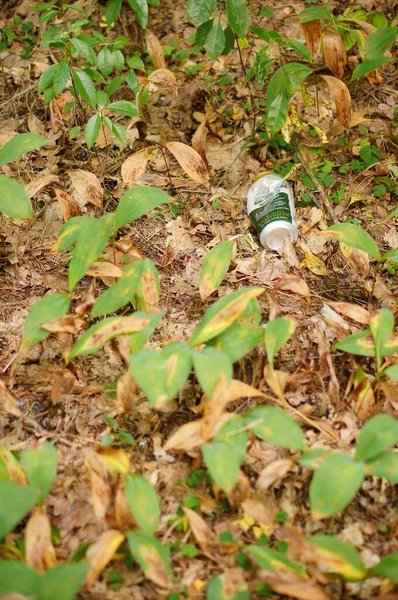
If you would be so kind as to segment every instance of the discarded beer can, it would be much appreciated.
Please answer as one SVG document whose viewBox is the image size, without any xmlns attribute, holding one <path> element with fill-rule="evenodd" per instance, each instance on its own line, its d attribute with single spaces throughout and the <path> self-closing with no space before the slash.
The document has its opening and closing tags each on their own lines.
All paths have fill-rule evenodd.
<svg viewBox="0 0 398 600">
<path fill-rule="evenodd" d="M 263 246 L 273 250 L 277 250 L 281 248 L 286 237 L 290 237 L 292 243 L 296 243 L 298 233 L 293 193 L 292 189 L 288 182 L 281 176 L 272 172 L 266 172 L 259 175 L 249 190 L 247 202 L 247 210 L 250 218 L 260 238 L 260 242 Z"/>
</svg>

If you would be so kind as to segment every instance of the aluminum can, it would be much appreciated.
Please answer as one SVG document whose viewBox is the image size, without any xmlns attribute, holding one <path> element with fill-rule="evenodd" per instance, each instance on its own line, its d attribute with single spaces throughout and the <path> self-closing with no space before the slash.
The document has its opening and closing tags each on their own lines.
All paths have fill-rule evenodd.
<svg viewBox="0 0 398 600">
<path fill-rule="evenodd" d="M 259 236 L 261 245 L 272 250 L 277 250 L 281 248 L 286 237 L 290 237 L 292 243 L 296 242 L 298 234 L 293 192 L 289 183 L 280 175 L 270 172 L 266 172 L 259 175 L 249 190 L 247 200 L 247 211 L 252 222 Z"/>
</svg>

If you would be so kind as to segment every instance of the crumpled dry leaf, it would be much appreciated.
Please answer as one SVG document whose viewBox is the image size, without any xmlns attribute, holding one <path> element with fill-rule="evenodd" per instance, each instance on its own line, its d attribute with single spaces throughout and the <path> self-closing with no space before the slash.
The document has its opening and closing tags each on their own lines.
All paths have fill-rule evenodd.
<svg viewBox="0 0 398 600">
<path fill-rule="evenodd" d="M 159 41 L 156 35 L 150 31 L 151 30 L 146 29 L 145 34 L 145 41 L 148 52 L 151 59 L 156 69 L 166 68 L 166 63 L 164 55 L 162 46 Z"/>
<path fill-rule="evenodd" d="M 108 469 L 106 464 L 102 457 L 92 449 L 88 448 L 84 450 L 84 462 L 90 472 L 91 484 L 92 502 L 95 515 L 98 520 L 103 520 L 110 502 L 111 496 L 111 488 L 108 481 Z"/>
<path fill-rule="evenodd" d="M 42 190 L 46 187 L 50 185 L 55 181 L 59 179 L 57 175 L 52 174 L 50 175 L 44 175 L 40 177 L 29 182 L 25 187 L 25 189 L 29 197 L 32 198 Z"/>
<path fill-rule="evenodd" d="M 180 142 L 169 142 L 164 146 L 171 152 L 187 175 L 194 181 L 207 186 L 209 183 L 209 179 L 206 165 L 202 158 L 198 153 L 198 152 L 189 146 Z"/>
<path fill-rule="evenodd" d="M 300 265 L 300 269 L 306 267 L 313 273 L 319 276 L 324 276 L 328 275 L 328 271 L 325 264 L 321 259 L 317 257 L 309 250 L 305 250 L 305 257 Z"/>
<path fill-rule="evenodd" d="M 305 37 L 307 46 L 314 60 L 318 56 L 320 48 L 322 35 L 322 30 L 321 21 L 318 19 L 306 23 L 302 23 L 302 27 L 304 32 Z"/>
<path fill-rule="evenodd" d="M 274 289 L 277 290 L 291 291 L 292 292 L 308 298 L 310 297 L 310 290 L 307 284 L 303 279 L 298 276 L 291 274 L 285 274 L 275 280 L 275 285 Z"/>
<path fill-rule="evenodd" d="M 64 222 L 65 222 L 74 217 L 83 215 L 83 210 L 79 203 L 69 194 L 56 186 L 52 186 L 56 196 L 61 212 Z"/>
<path fill-rule="evenodd" d="M 142 176 L 145 172 L 148 163 L 149 155 L 149 148 L 145 148 L 129 156 L 123 163 L 121 167 L 121 172 L 122 178 L 124 183 L 131 186 L 135 184 Z"/>
<path fill-rule="evenodd" d="M 225 492 L 229 503 L 232 508 L 239 509 L 244 502 L 250 498 L 251 494 L 251 487 L 250 482 L 247 476 L 240 469 L 238 476 L 238 480 L 235 486 L 230 490 Z"/>
<path fill-rule="evenodd" d="M 291 573 L 279 574 L 268 571 L 260 570 L 260 576 L 271 585 L 272 589 L 279 594 L 293 597 L 302 600 L 331 600 L 331 596 L 318 585 L 299 576 Z"/>
<path fill-rule="evenodd" d="M 343 255 L 347 262 L 351 264 L 354 268 L 362 277 L 366 277 L 368 275 L 370 267 L 370 262 L 368 253 L 360 249 L 353 247 L 348 246 L 342 242 L 340 242 L 340 248 Z"/>
<path fill-rule="evenodd" d="M 370 377 L 360 369 L 356 376 L 356 377 L 350 399 L 353 399 L 355 403 L 354 410 L 357 416 L 361 422 L 365 422 L 375 414 L 376 410 L 376 399 L 374 394 Z"/>
<path fill-rule="evenodd" d="M 134 401 L 136 397 L 137 386 L 134 378 L 132 373 L 129 368 L 122 376 L 118 378 L 117 383 L 117 389 L 116 393 L 118 402 L 122 409 L 126 413 L 130 413 L 133 411 Z"/>
<path fill-rule="evenodd" d="M 341 314 L 361 324 L 365 325 L 369 325 L 370 316 L 370 312 L 362 306 L 356 304 L 345 302 L 338 302 L 328 301 L 328 305 L 336 311 Z"/>
<path fill-rule="evenodd" d="M 336 78 L 342 79 L 347 61 L 347 54 L 343 40 L 339 34 L 335 30 L 330 27 L 326 27 L 323 33 L 323 46 L 325 62 Z"/>
<path fill-rule="evenodd" d="M 178 86 L 177 81 L 173 73 L 169 70 L 165 68 L 160 68 L 152 72 L 149 76 L 147 80 L 151 83 L 158 85 L 164 86 L 171 92 L 174 97 L 177 97 L 178 93 Z"/>
<path fill-rule="evenodd" d="M 206 139 L 208 131 L 206 125 L 206 119 L 204 119 L 199 126 L 192 138 L 192 146 L 196 152 L 200 155 L 205 163 L 208 169 L 208 163 L 206 153 Z"/>
<path fill-rule="evenodd" d="M 41 574 L 50 568 L 56 565 L 57 561 L 55 555 L 55 551 L 52 542 L 51 524 L 43 506 L 38 506 L 33 511 L 28 521 L 25 531 L 25 558 L 27 564 Z"/>
<path fill-rule="evenodd" d="M 92 277 L 101 278 L 118 278 L 122 276 L 123 270 L 118 266 L 113 263 L 106 261 L 101 262 L 95 262 L 89 269 L 86 274 Z"/>
<path fill-rule="evenodd" d="M 322 75 L 328 86 L 336 109 L 336 116 L 340 123 L 346 128 L 350 128 L 351 118 L 351 105 L 352 105 L 350 92 L 344 82 L 334 77 L 330 76 Z"/>
<path fill-rule="evenodd" d="M 18 418 L 21 418 L 23 414 L 17 406 L 17 402 L 15 398 L 7 388 L 0 378 L 0 409 L 4 409 L 7 413 L 12 415 Z"/>
<path fill-rule="evenodd" d="M 320 327 L 316 325 L 319 356 L 319 360 L 321 371 L 321 376 L 324 377 L 329 376 L 328 395 L 332 403 L 338 408 L 340 403 L 340 387 L 331 356 L 329 345 Z"/>
<path fill-rule="evenodd" d="M 262 489 L 268 489 L 277 481 L 286 477 L 286 476 L 294 464 L 293 460 L 287 459 L 281 459 L 273 462 L 268 465 L 260 472 L 256 485 L 257 488 Z"/>
<path fill-rule="evenodd" d="M 91 172 L 79 169 L 72 171 L 68 171 L 68 174 L 71 180 L 71 192 L 79 204 L 83 207 L 88 203 L 90 203 L 99 208 L 102 208 L 104 192 L 98 178 Z"/>
<path fill-rule="evenodd" d="M 289 376 L 287 372 L 280 371 L 275 369 L 271 370 L 269 365 L 265 365 L 263 374 L 265 381 L 278 398 L 285 403 L 284 390 L 286 386 Z"/>
<path fill-rule="evenodd" d="M 169 439 L 164 446 L 164 451 L 175 450 L 182 450 L 188 453 L 202 446 L 205 442 L 202 430 L 202 419 L 197 419 L 199 420 L 192 421 L 181 426 Z"/>
<path fill-rule="evenodd" d="M 205 441 L 210 440 L 215 435 L 215 431 L 219 425 L 219 422 L 229 401 L 230 396 L 229 391 L 229 384 L 227 379 L 225 373 L 221 373 L 215 386 L 213 394 L 211 398 L 205 398 L 204 403 L 204 407 L 202 423 L 202 433 Z"/>
<path fill-rule="evenodd" d="M 120 545 L 124 539 L 124 535 L 117 530 L 113 529 L 109 529 L 101 534 L 97 541 L 88 548 L 86 555 L 87 561 L 90 567 L 85 579 L 85 585 L 86 589 L 90 589 L 94 584 L 103 570 L 112 559 Z"/>
<path fill-rule="evenodd" d="M 68 333 L 76 335 L 82 328 L 85 324 L 85 321 L 84 321 L 75 315 L 67 315 L 65 316 L 50 322 L 42 324 L 41 325 L 42 328 L 53 333 Z"/>
<path fill-rule="evenodd" d="M 183 507 L 183 511 L 188 520 L 193 534 L 200 547 L 206 550 L 209 544 L 213 544 L 217 541 L 214 533 L 207 524 L 204 520 L 202 516 L 195 511 L 186 507 Z"/>
</svg>

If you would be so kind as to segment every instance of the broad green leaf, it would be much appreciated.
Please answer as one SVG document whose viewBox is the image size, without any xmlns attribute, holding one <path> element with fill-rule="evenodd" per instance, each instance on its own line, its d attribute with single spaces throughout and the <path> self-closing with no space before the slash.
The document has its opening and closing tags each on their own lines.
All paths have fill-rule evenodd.
<svg viewBox="0 0 398 600">
<path fill-rule="evenodd" d="M 391 260 L 393 262 L 398 263 L 398 248 L 393 248 L 382 255 L 382 259 L 383 261 L 387 260 Z"/>
<path fill-rule="evenodd" d="M 126 80 L 126 76 L 124 75 L 119 75 L 121 76 L 114 77 L 110 83 L 107 88 L 107 93 L 108 97 L 111 97 L 120 87 Z"/>
<path fill-rule="evenodd" d="M 274 366 L 274 360 L 277 353 L 293 334 L 297 326 L 297 320 L 291 317 L 279 317 L 267 323 L 264 336 L 265 345 L 268 361 L 272 370 Z"/>
<path fill-rule="evenodd" d="M 141 28 L 144 29 L 146 28 L 148 21 L 148 4 L 147 0 L 128 0 L 131 7 L 132 7 L 136 14 L 137 21 Z"/>
<path fill-rule="evenodd" d="M 302 24 L 315 20 L 320 20 L 333 21 L 333 16 L 331 12 L 327 8 L 319 6 L 312 6 L 314 7 L 309 7 L 305 9 L 298 14 L 299 19 Z"/>
<path fill-rule="evenodd" d="M 126 116 L 133 117 L 141 115 L 138 109 L 132 102 L 122 101 L 118 101 L 109 104 L 107 108 L 115 112 Z"/>
<path fill-rule="evenodd" d="M 42 298 L 33 305 L 24 324 L 22 338 L 22 348 L 27 348 L 43 340 L 49 336 L 50 332 L 42 328 L 41 325 L 62 317 L 66 315 L 68 311 L 70 303 L 70 297 L 66 294 L 53 294 Z"/>
<path fill-rule="evenodd" d="M 359 552 L 352 546 L 331 535 L 318 534 L 309 538 L 310 543 L 314 544 L 318 549 L 315 555 L 316 559 L 316 563 L 325 566 L 330 571 L 338 574 L 348 581 L 358 581 L 362 580 L 366 577 L 367 571 L 363 563 Z"/>
<path fill-rule="evenodd" d="M 260 438 L 270 442 L 278 446 L 295 450 L 303 450 L 305 447 L 305 436 L 300 426 L 283 410 L 279 408 L 271 406 L 259 406 L 245 413 L 245 419 L 250 426 L 250 429 Z"/>
<path fill-rule="evenodd" d="M 20 183 L 9 177 L 0 174 L 0 211 L 8 215 L 13 218 L 33 218 L 33 212 L 30 199 L 24 187 Z"/>
<path fill-rule="evenodd" d="M 394 314 L 389 310 L 382 307 L 376 314 L 371 316 L 369 324 L 375 343 L 377 369 L 379 370 L 382 362 L 382 358 L 384 355 L 384 349 L 385 345 L 392 335 L 394 327 Z"/>
<path fill-rule="evenodd" d="M 88 120 L 85 127 L 84 134 L 85 140 L 89 149 L 93 146 L 98 137 L 100 130 L 101 123 L 101 119 L 100 114 L 96 113 Z"/>
<path fill-rule="evenodd" d="M 96 53 L 90 45 L 84 41 L 77 38 L 70 38 L 70 42 L 72 46 L 78 54 L 78 55 L 82 57 L 86 60 L 92 65 L 96 65 Z"/>
<path fill-rule="evenodd" d="M 106 22 L 108 26 L 112 25 L 116 20 L 120 13 L 121 8 L 122 4 L 122 0 L 108 0 L 105 12 Z"/>
<path fill-rule="evenodd" d="M 6 534 L 13 530 L 16 525 L 28 514 L 38 501 L 40 491 L 36 488 L 9 481 L 2 481 L 0 484 L 0 540 L 2 540 Z M 3 580 L 0 577 L 0 587 Z M 1 566 L 3 561 L 0 561 Z"/>
<path fill-rule="evenodd" d="M 109 118 L 105 117 L 103 117 L 103 121 L 105 124 L 111 131 L 117 140 L 119 140 L 121 144 L 125 145 L 126 143 L 126 129 L 120 123 L 112 122 L 111 122 Z"/>
<path fill-rule="evenodd" d="M 68 220 L 63 226 L 60 232 L 55 248 L 57 251 L 68 250 L 72 248 L 73 244 L 77 242 L 84 232 L 91 229 L 95 219 L 91 217 L 82 216 L 80 217 L 74 217 Z"/>
<path fill-rule="evenodd" d="M 243 38 L 246 36 L 250 22 L 250 15 L 249 10 L 244 0 L 226 0 L 226 10 L 228 21 L 228 23 L 231 27 L 233 31 L 237 34 L 239 38 Z"/>
<path fill-rule="evenodd" d="M 266 95 L 267 123 L 270 129 L 273 134 L 277 133 L 283 126 L 287 117 L 289 100 L 291 99 L 295 91 L 301 86 L 303 81 L 312 73 L 312 69 L 299 63 L 291 62 L 281 67 L 274 73 L 269 82 Z"/>
<path fill-rule="evenodd" d="M 195 43 L 201 46 L 204 46 L 206 39 L 208 34 L 212 28 L 213 26 L 214 20 L 213 18 L 208 20 L 203 23 L 197 28 L 195 36 Z"/>
<path fill-rule="evenodd" d="M 100 295 L 92 308 L 90 316 L 94 318 L 115 312 L 130 302 L 131 302 L 136 292 L 139 278 L 141 273 L 141 269 L 139 265 L 140 261 L 127 265 L 118 281 L 111 286 Z"/>
<path fill-rule="evenodd" d="M 25 133 L 21 134 L 17 134 L 0 149 L 0 166 L 17 160 L 26 153 L 39 148 L 46 144 L 48 140 L 45 137 L 35 133 Z"/>
<path fill-rule="evenodd" d="M 390 451 L 392 452 L 385 452 L 380 454 L 374 459 L 369 462 L 367 462 L 367 466 L 370 473 L 372 475 L 387 479 L 394 483 L 398 483 L 398 452 Z"/>
<path fill-rule="evenodd" d="M 218 8 L 217 4 L 217 0 L 188 0 L 187 7 L 186 18 L 193 21 L 195 24 L 199 25 L 210 18 L 213 12 L 215 12 Z"/>
<path fill-rule="evenodd" d="M 237 320 L 236 323 L 242 324 L 246 326 L 259 325 L 261 321 L 262 314 L 260 305 L 257 298 L 253 298 L 248 304 L 244 311 Z M 261 329 L 264 331 L 264 328 Z"/>
<path fill-rule="evenodd" d="M 126 499 L 134 518 L 140 530 L 146 533 L 150 534 L 154 532 L 158 525 L 160 517 L 160 507 L 158 497 L 154 489 L 145 477 L 139 474 L 127 475 L 125 486 Z"/>
<path fill-rule="evenodd" d="M 329 451 L 325 449 L 314 449 L 309 451 L 302 454 L 299 460 L 298 459 L 299 464 L 309 469 L 314 470 L 318 469 L 321 465 L 324 459 L 329 453 Z"/>
<path fill-rule="evenodd" d="M 160 352 L 154 350 L 144 349 L 129 359 L 131 369 L 138 385 L 145 393 L 151 405 L 158 409 L 162 409 L 168 401 L 172 400 L 184 384 L 189 375 L 192 364 L 191 353 L 185 344 L 181 342 L 172 342 L 165 345 Z"/>
<path fill-rule="evenodd" d="M 114 68 L 119 71 L 122 71 L 125 63 L 125 59 L 124 54 L 119 50 L 114 48 L 113 53 L 113 58 Z"/>
<path fill-rule="evenodd" d="M 150 324 L 145 327 L 142 331 L 131 334 L 128 335 L 129 341 L 130 353 L 133 355 L 137 354 L 138 351 L 142 349 L 144 345 L 152 335 L 158 324 L 163 317 L 166 313 L 166 311 L 161 311 L 163 312 L 152 314 L 147 314 L 146 317 L 150 320 Z M 146 313 L 135 313 L 136 317 L 141 314 L 143 315 Z"/>
<path fill-rule="evenodd" d="M 30 485 L 35 487 L 40 490 L 38 501 L 41 505 L 44 502 L 52 486 L 57 470 L 57 452 L 55 446 L 46 440 L 36 449 L 23 450 L 20 455 L 22 464 L 28 479 Z"/>
<path fill-rule="evenodd" d="M 384 451 L 398 443 L 398 420 L 391 416 L 386 414 L 379 414 L 368 420 L 363 427 L 361 432 L 358 437 L 356 443 L 356 449 L 355 460 L 366 462 L 375 458 Z"/>
<path fill-rule="evenodd" d="M 151 321 L 144 316 L 136 316 L 143 313 L 137 313 L 127 317 L 110 317 L 92 326 L 76 341 L 71 350 L 69 356 L 69 361 L 79 355 L 96 353 L 105 343 L 119 335 L 128 334 L 143 330 Z"/>
<path fill-rule="evenodd" d="M 224 297 L 213 304 L 206 312 L 201 322 L 194 331 L 189 341 L 190 345 L 193 346 L 206 342 L 215 337 L 224 331 L 238 319 L 247 307 L 249 301 L 263 293 L 264 289 L 257 287 L 251 287 L 238 290 Z"/>
<path fill-rule="evenodd" d="M 56 66 L 53 75 L 53 85 L 54 92 L 57 96 L 63 91 L 70 77 L 70 72 L 69 65 L 67 59 L 62 59 Z"/>
<path fill-rule="evenodd" d="M 225 34 L 220 22 L 214 22 L 208 34 L 204 45 L 209 59 L 214 60 L 219 57 L 222 53 L 224 49 L 225 45 Z"/>
<path fill-rule="evenodd" d="M 109 47 L 105 46 L 100 50 L 97 59 L 97 65 L 99 70 L 104 77 L 108 77 L 111 73 L 113 69 L 114 59 L 113 54 Z"/>
<path fill-rule="evenodd" d="M 78 69 L 73 69 L 73 79 L 76 90 L 79 95 L 90 107 L 94 109 L 96 105 L 96 90 L 92 79 L 85 71 Z"/>
<path fill-rule="evenodd" d="M 329 227 L 329 228 L 322 232 L 322 235 L 329 238 L 338 240 L 348 246 L 357 248 L 367 253 L 378 261 L 381 257 L 380 252 L 373 238 L 359 226 L 352 223 L 340 223 Z"/>
<path fill-rule="evenodd" d="M 373 338 L 370 333 L 370 329 L 367 329 L 348 336 L 333 346 L 333 350 L 338 350 L 362 356 L 372 357 L 376 356 L 375 344 Z"/>
<path fill-rule="evenodd" d="M 3 446 L 0 446 L 0 481 L 13 481 L 19 483 L 26 484 L 27 482 L 26 476 L 19 462 L 11 451 L 10 451 Z"/>
<path fill-rule="evenodd" d="M 70 600 L 74 600 L 83 584 L 90 565 L 79 563 L 64 563 L 56 566 L 47 571 L 41 578 L 40 583 L 40 587 L 39 600 Z"/>
<path fill-rule="evenodd" d="M 352 461 L 348 456 L 340 452 L 336 452 L 327 456 L 322 464 L 315 472 L 312 479 L 309 492 L 311 511 L 314 517 L 318 519 L 322 519 L 330 516 L 344 509 L 352 500 L 362 485 L 365 473 L 365 464 Z"/>
<path fill-rule="evenodd" d="M 366 58 L 374 59 L 382 56 L 396 40 L 398 33 L 398 27 L 386 27 L 373 32 L 366 38 L 364 48 Z"/>
<path fill-rule="evenodd" d="M 389 214 L 387 218 L 388 220 L 392 218 L 398 218 L 398 207 L 396 208 Z"/>
<path fill-rule="evenodd" d="M 146 214 L 158 206 L 171 202 L 172 198 L 162 190 L 151 186 L 136 186 L 125 193 L 121 198 L 116 211 L 115 222 L 115 228 L 116 230 Z"/>
<path fill-rule="evenodd" d="M 310 63 L 312 63 L 312 56 L 306 45 L 304 43 L 291 38 L 286 38 L 286 46 L 289 47 L 293 48 L 297 53 Z"/>
<path fill-rule="evenodd" d="M 286 571 L 290 571 L 307 579 L 308 577 L 305 572 L 295 563 L 286 557 L 286 555 L 267 547 L 262 546 L 248 545 L 244 549 L 255 561 L 261 569 L 263 569 L 278 573 L 286 573 Z"/>
<path fill-rule="evenodd" d="M 230 325 L 227 330 L 207 342 L 207 346 L 213 347 L 223 352 L 228 355 L 232 363 L 234 363 L 244 356 L 259 344 L 263 343 L 264 337 L 264 327 L 249 325 L 239 322 L 239 320 Z"/>
<path fill-rule="evenodd" d="M 385 375 L 395 380 L 396 381 L 398 381 L 398 364 L 395 364 L 388 367 L 379 374 L 381 375 Z"/>
<path fill-rule="evenodd" d="M 56 68 L 57 64 L 53 64 L 42 73 L 39 80 L 38 88 L 38 92 L 41 93 L 45 90 L 52 84 L 54 75 L 54 72 Z"/>
<path fill-rule="evenodd" d="M 39 574 L 25 563 L 20 561 L 3 559 L 0 562 L 0 597 L 14 597 L 13 594 L 19 594 L 24 597 L 35 598 L 39 597 L 41 578 Z M 0 506 L 0 515 L 2 510 Z M 0 533 L 0 539 L 2 537 Z"/>
<path fill-rule="evenodd" d="M 200 273 L 200 277 L 199 290 L 202 301 L 203 300 L 212 294 L 218 287 L 220 285 L 226 274 L 232 259 L 233 242 L 221 242 L 212 248 L 205 257 L 203 261 Z"/>
<path fill-rule="evenodd" d="M 223 575 L 218 575 L 211 580 L 206 591 L 206 600 L 250 600 L 250 594 L 244 581 L 245 580 L 235 582 L 231 585 L 228 575 L 224 578 Z M 240 589 L 237 589 L 239 585 Z"/>
<path fill-rule="evenodd" d="M 235 37 L 231 27 L 227 26 L 224 30 L 225 42 L 224 50 L 223 51 L 223 55 L 228 55 L 233 49 L 235 45 Z"/>
<path fill-rule="evenodd" d="M 390 62 L 391 59 L 382 56 L 374 59 L 366 59 L 361 63 L 355 67 L 351 77 L 351 81 L 356 80 L 364 76 L 368 73 L 377 69 L 387 62 Z"/>
<path fill-rule="evenodd" d="M 149 534 L 141 531 L 129 531 L 127 534 L 129 548 L 132 555 L 148 578 L 160 587 L 169 587 L 169 583 L 172 573 L 171 569 L 170 552 L 168 547 L 161 544 L 156 538 Z"/>
<path fill-rule="evenodd" d="M 228 421 L 223 426 L 212 441 L 202 446 L 203 459 L 214 481 L 218 485 L 225 491 L 231 490 L 237 483 L 240 469 L 245 457 L 247 441 L 247 433 L 244 429 L 244 421 L 241 416 L 236 415 Z"/>
<path fill-rule="evenodd" d="M 114 220 L 114 214 L 112 213 L 93 220 L 90 229 L 84 229 L 78 240 L 74 249 L 72 259 L 69 264 L 68 275 L 69 292 L 72 293 L 76 285 L 84 276 L 95 261 L 105 248 L 108 242 Z"/>
<path fill-rule="evenodd" d="M 377 564 L 369 570 L 369 573 L 377 576 L 386 578 L 390 579 L 393 583 L 398 583 L 398 552 L 394 552 L 386 556 Z"/>
<path fill-rule="evenodd" d="M 149 259 L 145 259 L 136 263 L 139 271 L 138 279 L 136 289 L 136 303 L 141 310 L 145 310 L 149 311 L 158 305 L 160 292 L 159 281 L 159 277 L 157 269 L 153 262 Z"/>
<path fill-rule="evenodd" d="M 215 387 L 219 379 L 220 374 L 224 373 L 228 382 L 232 379 L 232 363 L 228 355 L 221 351 L 211 347 L 207 347 L 200 352 L 194 351 L 192 355 L 195 372 L 200 385 L 207 396 L 210 397 L 213 395 Z"/>
</svg>

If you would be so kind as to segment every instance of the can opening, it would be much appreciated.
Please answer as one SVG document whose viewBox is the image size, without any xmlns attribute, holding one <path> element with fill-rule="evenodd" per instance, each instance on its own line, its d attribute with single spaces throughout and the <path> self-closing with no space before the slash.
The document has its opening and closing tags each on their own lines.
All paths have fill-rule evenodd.
<svg viewBox="0 0 398 600">
<path fill-rule="evenodd" d="M 272 250 L 279 250 L 283 245 L 285 238 L 288 237 L 291 239 L 291 235 L 288 229 L 284 228 L 276 228 L 270 232 L 266 236 L 265 242 L 268 248 Z"/>
</svg>

